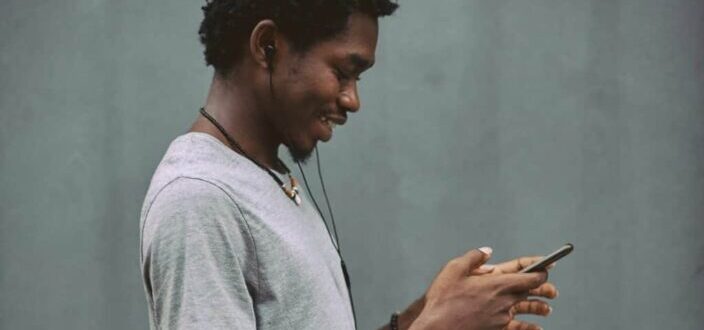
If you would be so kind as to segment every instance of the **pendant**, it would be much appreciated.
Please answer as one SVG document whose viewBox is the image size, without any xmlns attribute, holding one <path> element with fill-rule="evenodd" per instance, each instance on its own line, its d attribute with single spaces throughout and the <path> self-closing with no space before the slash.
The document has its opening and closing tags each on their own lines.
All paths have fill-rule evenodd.
<svg viewBox="0 0 704 330">
<path fill-rule="evenodd" d="M 301 202 L 301 200 L 300 195 L 296 192 L 293 199 L 296 204 L 296 205 L 300 206 Z"/>
<path fill-rule="evenodd" d="M 282 184 L 281 187 L 284 191 L 287 196 L 298 206 L 300 206 L 302 201 L 301 197 L 300 196 L 299 188 L 296 180 L 289 174 L 290 183 L 292 187 L 290 189 L 286 187 L 286 186 Z"/>
<path fill-rule="evenodd" d="M 289 178 L 291 186 L 291 194 L 290 196 L 297 206 L 300 206 L 301 202 L 301 198 L 300 196 L 298 183 L 296 179 L 289 173 Z"/>
<path fill-rule="evenodd" d="M 293 187 L 292 188 L 292 198 L 294 202 L 295 202 L 297 206 L 300 206 L 301 202 L 300 191 L 299 193 L 299 188 L 296 184 L 296 180 L 291 177 L 292 178 L 291 182 Z"/>
</svg>

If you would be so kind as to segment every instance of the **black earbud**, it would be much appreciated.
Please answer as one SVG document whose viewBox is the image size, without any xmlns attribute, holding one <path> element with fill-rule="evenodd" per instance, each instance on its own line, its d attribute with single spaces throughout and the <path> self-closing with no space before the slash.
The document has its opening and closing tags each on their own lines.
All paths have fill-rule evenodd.
<svg viewBox="0 0 704 330">
<path fill-rule="evenodd" d="M 271 63 L 276 53 L 276 49 L 275 46 L 272 45 L 268 45 L 264 47 L 265 58 L 270 67 L 271 67 Z"/>
</svg>

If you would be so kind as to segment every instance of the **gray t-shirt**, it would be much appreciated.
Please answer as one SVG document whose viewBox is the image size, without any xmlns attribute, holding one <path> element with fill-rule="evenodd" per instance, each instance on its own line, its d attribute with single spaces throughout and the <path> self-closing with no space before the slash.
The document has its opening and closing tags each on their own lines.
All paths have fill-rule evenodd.
<svg viewBox="0 0 704 330">
<path fill-rule="evenodd" d="M 305 196 L 301 205 L 297 206 L 267 173 L 208 134 L 200 133 L 186 133 L 173 141 L 154 174 L 143 205 L 140 222 L 142 275 L 149 307 L 151 329 L 354 329 L 354 322 L 340 261 L 320 216 Z"/>
</svg>

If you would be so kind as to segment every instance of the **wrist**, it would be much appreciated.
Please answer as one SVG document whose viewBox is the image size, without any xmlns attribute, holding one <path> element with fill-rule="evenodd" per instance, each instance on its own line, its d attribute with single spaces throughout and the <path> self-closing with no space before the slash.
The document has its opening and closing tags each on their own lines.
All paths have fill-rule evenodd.
<svg viewBox="0 0 704 330">
<path fill-rule="evenodd" d="M 405 330 L 409 329 L 423 309 L 425 304 L 425 296 L 423 296 L 414 302 L 402 312 L 393 313 L 398 315 L 397 319 L 398 329 L 401 330 Z M 391 321 L 379 329 L 382 330 L 391 330 Z"/>
<path fill-rule="evenodd" d="M 425 303 L 425 296 L 422 296 L 410 305 L 407 309 L 400 313 L 398 313 L 398 330 L 405 330 L 409 329 L 416 320 L 421 313 L 424 307 Z"/>
<path fill-rule="evenodd" d="M 416 318 L 409 327 L 408 330 L 426 330 L 443 329 L 438 327 L 437 319 L 435 321 L 433 316 L 426 313 L 422 313 L 416 317 Z"/>
<path fill-rule="evenodd" d="M 397 310 L 397 312 L 392 313 L 391 318 L 389 324 L 389 329 L 392 330 L 399 330 L 399 314 L 400 314 Z"/>
</svg>

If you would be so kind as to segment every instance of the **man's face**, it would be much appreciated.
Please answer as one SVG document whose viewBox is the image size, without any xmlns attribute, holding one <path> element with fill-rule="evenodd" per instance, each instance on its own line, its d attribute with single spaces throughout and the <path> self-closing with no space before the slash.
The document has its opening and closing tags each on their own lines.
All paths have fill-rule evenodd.
<svg viewBox="0 0 704 330">
<path fill-rule="evenodd" d="M 361 105 L 357 90 L 357 82 L 360 74 L 374 64 L 378 32 L 377 19 L 358 13 L 353 13 L 348 20 L 346 29 L 334 38 L 314 45 L 302 54 L 288 53 L 288 58 L 282 60 L 274 75 L 273 88 L 276 96 L 274 113 L 269 116 L 295 160 L 305 161 L 314 149 L 318 141 L 328 141 L 332 136 L 335 126 L 344 124 L 349 111 L 356 112 Z"/>
</svg>

